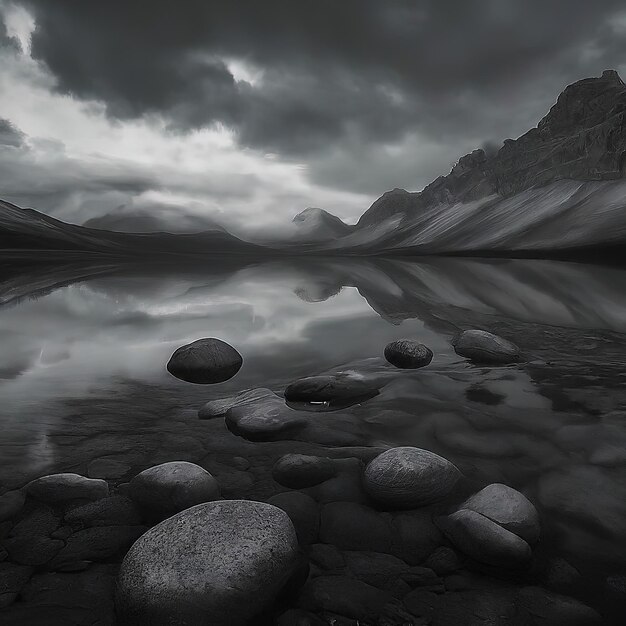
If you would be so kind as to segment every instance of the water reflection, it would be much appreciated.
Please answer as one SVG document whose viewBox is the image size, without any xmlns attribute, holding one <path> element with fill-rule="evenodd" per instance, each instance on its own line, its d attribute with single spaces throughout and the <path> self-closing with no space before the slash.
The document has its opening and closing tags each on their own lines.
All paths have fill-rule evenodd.
<svg viewBox="0 0 626 626">
<path fill-rule="evenodd" d="M 540 508 L 545 524 L 547 545 L 568 555 L 574 565 L 600 567 L 603 574 L 618 574 L 626 565 L 626 376 L 626 273 L 619 269 L 547 261 L 440 259 L 421 261 L 378 259 L 315 260 L 304 262 L 235 263 L 206 267 L 20 267 L 0 275 L 1 394 L 0 481 L 3 488 L 17 486 L 36 474 L 56 470 L 86 471 L 91 461 L 100 457 L 123 461 L 130 469 L 177 458 L 196 460 L 232 445 L 233 436 L 219 422 L 196 420 L 196 409 L 207 400 L 254 387 L 267 387 L 279 392 L 294 378 L 340 369 L 378 378 L 383 386 L 379 396 L 346 410 L 363 444 L 411 444 L 427 448 L 453 459 L 476 486 L 499 480 L 525 492 Z M 209 387 L 187 385 L 168 376 L 164 365 L 175 348 L 203 336 L 216 336 L 234 345 L 244 357 L 244 367 L 232 381 Z M 490 329 L 521 345 L 527 358 L 519 367 L 473 368 L 453 352 L 449 340 L 458 329 L 471 327 Z M 399 372 L 381 358 L 385 343 L 405 337 L 417 338 L 436 354 L 430 367 L 415 372 Z M 253 444 L 236 442 L 243 449 L 254 454 Z"/>
</svg>

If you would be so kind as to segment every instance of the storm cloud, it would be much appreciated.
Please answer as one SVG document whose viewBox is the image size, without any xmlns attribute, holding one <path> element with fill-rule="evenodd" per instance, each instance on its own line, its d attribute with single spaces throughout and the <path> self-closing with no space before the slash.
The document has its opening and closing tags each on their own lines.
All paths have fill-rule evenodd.
<svg viewBox="0 0 626 626">
<path fill-rule="evenodd" d="M 28 57 L 48 76 L 47 90 L 104 114 L 111 124 L 156 124 L 163 137 L 187 137 L 207 129 L 223 129 L 242 153 L 298 167 L 312 197 L 286 186 L 276 192 L 283 203 L 294 200 L 292 215 L 304 208 L 299 202 L 320 205 L 335 192 L 346 194 L 327 209 L 354 220 L 376 196 L 396 186 L 417 190 L 450 168 L 459 156 L 489 141 L 498 146 L 506 137 L 515 137 L 535 125 L 567 84 L 610 67 L 626 70 L 626 12 L 619 1 L 553 0 L 410 1 L 401 0 L 233 1 L 186 0 L 175 5 L 164 0 L 130 0 L 124 3 L 27 0 L 15 0 L 11 6 L 25 7 L 34 22 Z M 257 172 L 247 209 L 275 217 L 270 196 L 260 199 L 272 183 Z M 213 202 L 228 214 L 231 203 L 216 195 Z M 169 178 L 154 186 L 170 188 Z M 4 35 L 6 45 L 15 46 L 15 40 Z"/>
</svg>

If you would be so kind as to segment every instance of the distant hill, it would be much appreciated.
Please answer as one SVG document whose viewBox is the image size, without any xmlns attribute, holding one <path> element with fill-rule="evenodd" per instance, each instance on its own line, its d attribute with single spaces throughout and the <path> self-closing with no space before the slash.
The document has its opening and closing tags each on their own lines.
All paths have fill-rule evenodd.
<svg viewBox="0 0 626 626">
<path fill-rule="evenodd" d="M 212 231 L 190 234 L 148 233 L 140 234 L 105 231 L 65 223 L 32 209 L 24 209 L 0 200 L 0 249 L 26 252 L 30 251 L 34 254 L 67 252 L 139 257 L 173 254 L 182 255 L 202 255 L 217 254 L 256 255 L 276 253 L 272 248 L 259 246 L 239 239 L 223 231 Z"/>
<path fill-rule="evenodd" d="M 317 208 L 307 208 L 293 218 L 293 222 L 297 227 L 297 237 L 307 241 L 324 241 L 333 240 L 344 236 L 353 231 L 354 227 L 347 224 L 337 217 L 323 209 Z"/>
<path fill-rule="evenodd" d="M 160 232 L 179 233 L 185 234 L 212 231 L 226 232 L 224 228 L 211 220 L 185 213 L 173 207 L 168 207 L 167 211 L 162 209 L 153 213 L 147 210 L 131 209 L 120 207 L 115 210 L 100 216 L 92 218 L 84 222 L 83 227 L 117 232 L 138 233 Z"/>
</svg>

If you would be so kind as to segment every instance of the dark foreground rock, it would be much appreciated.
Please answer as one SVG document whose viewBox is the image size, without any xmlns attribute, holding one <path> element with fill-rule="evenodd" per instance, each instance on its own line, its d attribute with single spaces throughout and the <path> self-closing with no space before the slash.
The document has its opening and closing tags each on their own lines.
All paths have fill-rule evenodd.
<svg viewBox="0 0 626 626">
<path fill-rule="evenodd" d="M 298 489 L 315 486 L 335 476 L 337 472 L 332 460 L 328 458 L 299 454 L 287 454 L 280 458 L 275 464 L 272 470 L 272 476 L 279 484 L 292 489 Z"/>
<path fill-rule="evenodd" d="M 540 533 L 540 525 L 538 512 L 532 503 L 522 494 L 518 491 L 502 484 L 494 483 L 486 487 L 466 500 L 459 508 L 472 510 L 483 515 L 532 544 L 538 541 Z"/>
<path fill-rule="evenodd" d="M 300 558 L 295 530 L 287 514 L 280 509 L 265 503 L 239 500 L 213 502 L 195 506 L 172 517 L 152 528 L 135 543 L 124 559 L 119 575 L 116 605 L 121 623 L 134 624 L 203 626 L 209 624 L 220 626 L 243 624 L 270 606 L 298 567 Z"/>
<path fill-rule="evenodd" d="M 220 497 L 219 485 L 211 474 L 199 466 L 185 461 L 174 461 L 148 468 L 133 478 L 130 483 L 129 494 L 132 500 L 146 512 L 161 515 L 170 515 L 188 508 L 194 505 L 215 500 Z"/>
<path fill-rule="evenodd" d="M 240 354 L 230 345 L 218 339 L 212 338 L 204 338 L 180 347 L 172 355 L 167 365 L 167 370 L 175 377 L 188 382 L 200 384 L 209 384 L 223 382 L 233 377 L 242 366 L 243 360 Z"/>
<path fill-rule="evenodd" d="M 60 473 L 41 477 L 29 482 L 25 489 L 28 495 L 40 501 L 52 504 L 63 504 L 75 500 L 96 500 L 107 496 L 109 492 L 108 484 L 102 479 L 92 479 L 73 473 Z"/>
<path fill-rule="evenodd" d="M 428 347 L 420 343 L 409 340 L 400 340 L 389 343 L 385 348 L 384 355 L 386 360 L 393 365 L 399 368 L 406 369 L 417 369 L 428 365 L 432 361 L 433 353 Z"/>
<path fill-rule="evenodd" d="M 462 552 L 478 562 L 498 567 L 515 569 L 525 567 L 530 563 L 532 553 L 529 544 L 517 535 L 509 531 L 490 519 L 474 511 L 466 509 L 462 509 L 450 515 L 439 519 L 438 523 L 440 527 L 453 544 Z"/>
<path fill-rule="evenodd" d="M 481 364 L 506 364 L 516 362 L 520 360 L 520 350 L 516 345 L 498 336 L 483 330 L 467 330 L 458 335 L 453 341 L 453 346 L 456 353 L 460 356 L 467 358 L 476 363 Z"/>
<path fill-rule="evenodd" d="M 397 447 L 384 452 L 369 463 L 364 474 L 364 488 L 376 504 L 384 508 L 403 509 L 415 508 L 441 500 L 450 494 L 460 476 L 460 472 L 451 462 L 429 451 L 411 447 Z"/>
</svg>

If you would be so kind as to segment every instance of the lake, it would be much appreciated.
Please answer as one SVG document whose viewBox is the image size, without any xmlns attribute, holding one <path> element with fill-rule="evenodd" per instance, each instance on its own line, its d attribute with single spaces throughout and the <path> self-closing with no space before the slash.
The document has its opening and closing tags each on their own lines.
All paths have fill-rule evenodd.
<svg viewBox="0 0 626 626">
<path fill-rule="evenodd" d="M 422 259 L 319 259 L 258 262 L 211 260 L 196 264 L 143 266 L 106 264 L 43 266 L 35 264 L 4 265 L 0 278 L 0 398 L 0 493 L 46 473 L 68 471 L 124 482 L 145 467 L 171 460 L 189 460 L 208 468 L 238 496 L 266 498 L 274 492 L 267 474 L 278 451 L 326 450 L 336 445 L 390 447 L 404 444 L 431 450 L 454 462 L 464 475 L 470 492 L 495 481 L 522 491 L 540 510 L 543 537 L 537 551 L 545 559 L 564 559 L 581 574 L 571 593 L 616 618 L 626 587 L 626 271 L 616 268 L 553 261 L 443 258 Z M 227 431 L 223 419 L 199 420 L 196 412 L 206 401 L 262 386 L 279 393 L 298 377 L 337 371 L 350 372 L 377 382 L 380 395 L 341 411 L 318 414 L 328 436 L 315 441 L 249 443 Z M 242 369 L 228 382 L 207 386 L 187 384 L 170 376 L 164 367 L 175 348 L 201 337 L 217 337 L 233 345 L 245 359 Z M 456 355 L 450 342 L 458 331 L 470 328 L 487 329 L 519 345 L 525 356 L 520 364 L 481 368 Z M 435 353 L 431 365 L 419 370 L 397 370 L 382 358 L 386 343 L 402 338 L 418 339 Z M 226 467 L 234 454 L 248 459 L 254 470 L 246 479 Z"/>
</svg>

